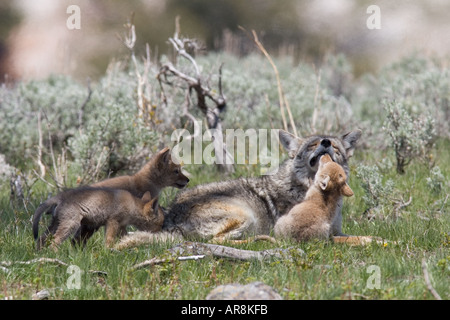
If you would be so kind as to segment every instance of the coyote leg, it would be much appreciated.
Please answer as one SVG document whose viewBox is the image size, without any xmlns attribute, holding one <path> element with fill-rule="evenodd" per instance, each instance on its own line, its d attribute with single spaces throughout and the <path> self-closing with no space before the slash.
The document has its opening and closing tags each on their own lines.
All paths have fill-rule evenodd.
<svg viewBox="0 0 450 320">
<path fill-rule="evenodd" d="M 55 251 L 57 251 L 60 244 L 72 234 L 76 232 L 81 226 L 80 221 L 82 220 L 78 217 L 74 217 L 74 219 L 63 223 L 60 223 L 54 234 L 54 237 L 52 243 L 50 247 Z"/>
<path fill-rule="evenodd" d="M 114 220 L 109 220 L 106 225 L 106 229 L 105 236 L 106 240 L 105 240 L 107 248 L 112 248 L 114 244 L 115 240 L 117 236 L 120 232 L 120 227 L 118 222 Z"/>
</svg>

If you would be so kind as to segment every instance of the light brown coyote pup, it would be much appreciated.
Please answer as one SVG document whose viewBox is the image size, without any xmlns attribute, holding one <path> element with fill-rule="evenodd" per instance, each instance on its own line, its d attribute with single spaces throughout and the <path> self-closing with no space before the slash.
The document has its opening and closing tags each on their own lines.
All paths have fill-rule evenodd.
<svg viewBox="0 0 450 320">
<path fill-rule="evenodd" d="M 47 200 L 38 207 L 33 216 L 33 233 L 36 241 L 38 250 L 44 245 L 48 236 L 53 234 L 51 246 L 54 250 L 66 239 L 77 231 L 74 241 L 84 243 L 102 226 L 106 226 L 106 246 L 111 248 L 120 230 L 130 224 L 140 230 L 152 232 L 156 232 L 162 229 L 164 218 L 162 210 L 158 208 L 158 198 L 151 199 L 150 192 L 146 192 L 142 198 L 134 197 L 129 191 L 105 188 L 82 187 L 65 191 Z M 39 221 L 43 213 L 49 210 L 53 211 L 52 221 L 43 235 L 38 240 Z"/>
<path fill-rule="evenodd" d="M 325 154 L 320 158 L 318 170 L 315 176 L 314 181 L 306 193 L 304 201 L 296 205 L 285 215 L 279 218 L 275 225 L 274 230 L 276 237 L 289 237 L 299 241 L 306 241 L 313 238 L 326 239 L 330 238 L 332 234 L 331 226 L 336 214 L 336 209 L 341 196 L 352 196 L 353 192 L 346 182 L 346 175 L 342 167 L 338 164 L 332 161 L 329 155 Z"/>
</svg>

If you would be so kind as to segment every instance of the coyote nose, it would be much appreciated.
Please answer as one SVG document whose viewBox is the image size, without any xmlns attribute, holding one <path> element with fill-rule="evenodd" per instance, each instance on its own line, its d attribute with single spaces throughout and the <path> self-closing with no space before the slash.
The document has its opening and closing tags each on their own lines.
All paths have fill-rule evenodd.
<svg viewBox="0 0 450 320">
<path fill-rule="evenodd" d="M 329 139 L 324 139 L 321 141 L 321 145 L 326 148 L 330 147 L 331 143 Z"/>
</svg>

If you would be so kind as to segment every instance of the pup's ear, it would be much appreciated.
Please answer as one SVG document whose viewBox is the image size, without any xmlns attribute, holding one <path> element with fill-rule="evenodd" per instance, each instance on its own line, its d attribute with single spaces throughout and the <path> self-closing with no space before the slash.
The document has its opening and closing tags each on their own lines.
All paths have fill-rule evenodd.
<svg viewBox="0 0 450 320">
<path fill-rule="evenodd" d="M 360 137 L 361 137 L 362 132 L 359 128 L 357 130 L 349 132 L 345 134 L 341 137 L 344 147 L 346 151 L 346 157 L 348 158 L 352 156 L 357 142 Z"/>
<path fill-rule="evenodd" d="M 321 177 L 320 175 L 319 182 L 318 180 L 319 184 L 319 185 L 322 190 L 326 190 L 327 187 L 330 180 L 330 177 L 327 175 L 322 175 Z"/>
<path fill-rule="evenodd" d="M 150 201 L 151 200 L 151 196 L 150 191 L 146 191 L 148 192 L 145 192 L 142 198 L 142 202 L 146 203 Z"/>
<path fill-rule="evenodd" d="M 152 216 L 158 214 L 158 198 L 154 198 L 144 205 L 144 215 Z"/>
<path fill-rule="evenodd" d="M 347 196 L 345 197 L 350 197 L 354 195 L 354 194 L 352 190 L 348 184 L 346 183 L 342 188 L 342 195 Z"/>
<path fill-rule="evenodd" d="M 156 198 L 150 201 L 150 204 L 152 208 L 154 214 L 157 214 L 158 212 L 158 208 L 159 206 L 158 201 L 158 197 L 156 197 Z"/>
<path fill-rule="evenodd" d="M 322 156 L 321 157 L 319 161 L 319 166 L 323 166 L 325 163 L 332 162 L 332 160 L 329 154 L 326 154 Z"/>
<path fill-rule="evenodd" d="M 292 134 L 280 129 L 279 132 L 279 141 L 288 152 L 288 154 L 290 158 L 294 158 L 295 157 L 298 150 L 303 142 L 303 140 L 297 137 Z"/>
<path fill-rule="evenodd" d="M 169 162 L 171 158 L 171 155 L 170 148 L 167 147 L 163 149 L 157 154 L 157 160 L 158 164 L 162 164 L 167 165 Z"/>
</svg>

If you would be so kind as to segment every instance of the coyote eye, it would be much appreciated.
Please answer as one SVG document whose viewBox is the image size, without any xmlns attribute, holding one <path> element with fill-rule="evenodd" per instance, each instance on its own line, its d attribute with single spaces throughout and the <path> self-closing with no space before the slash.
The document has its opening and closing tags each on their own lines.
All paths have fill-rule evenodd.
<svg viewBox="0 0 450 320">
<path fill-rule="evenodd" d="M 179 170 L 177 169 L 175 169 L 174 172 L 175 174 L 179 174 Z"/>
<path fill-rule="evenodd" d="M 342 155 L 341 154 L 338 148 L 334 147 L 335 154 L 338 156 Z"/>
<path fill-rule="evenodd" d="M 317 146 L 318 142 L 314 142 L 310 144 L 309 144 L 307 148 L 309 150 L 315 149 Z"/>
</svg>

